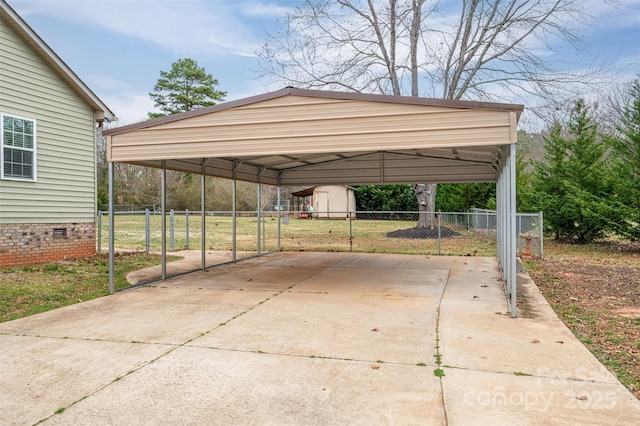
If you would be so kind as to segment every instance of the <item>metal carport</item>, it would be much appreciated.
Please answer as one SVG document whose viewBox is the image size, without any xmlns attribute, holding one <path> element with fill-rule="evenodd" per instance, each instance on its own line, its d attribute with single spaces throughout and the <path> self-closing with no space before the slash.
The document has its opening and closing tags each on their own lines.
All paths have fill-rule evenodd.
<svg viewBox="0 0 640 426">
<path fill-rule="evenodd" d="M 106 137 L 110 176 L 110 291 L 113 292 L 113 163 L 118 162 L 162 169 L 163 273 L 166 265 L 164 179 L 166 169 L 272 185 L 389 184 L 427 182 L 432 183 L 497 182 L 498 256 L 502 269 L 512 316 L 516 317 L 515 146 L 517 139 L 517 122 L 523 110 L 522 105 L 363 94 L 287 88 L 277 91 L 104 131 Z"/>
</svg>

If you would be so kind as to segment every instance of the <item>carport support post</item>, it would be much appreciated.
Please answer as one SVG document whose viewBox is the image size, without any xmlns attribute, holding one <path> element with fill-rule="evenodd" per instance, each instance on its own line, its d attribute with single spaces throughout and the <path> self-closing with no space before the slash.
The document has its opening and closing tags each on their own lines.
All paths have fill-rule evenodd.
<svg viewBox="0 0 640 426">
<path fill-rule="evenodd" d="M 166 280 L 166 163 L 164 159 L 161 162 L 161 280 Z"/>
<path fill-rule="evenodd" d="M 503 209 L 504 205 L 503 198 L 502 172 L 500 164 L 498 164 L 498 180 L 496 183 L 496 193 L 497 227 L 496 244 L 497 242 L 497 252 L 500 265 L 503 270 L 504 268 L 504 262 L 503 249 L 502 247 L 504 238 L 503 213 Z M 504 281 L 504 273 L 502 278 Z"/>
<path fill-rule="evenodd" d="M 237 261 L 236 246 L 236 193 L 236 172 L 239 165 L 237 161 L 233 163 L 232 178 L 232 261 L 235 262 Z"/>
<path fill-rule="evenodd" d="M 257 253 L 259 257 L 261 254 L 261 194 L 261 175 L 263 170 L 264 169 L 260 168 L 257 174 L 257 210 L 256 214 L 257 220 Z"/>
<path fill-rule="evenodd" d="M 509 167 L 508 168 L 509 176 L 508 180 L 509 184 L 508 196 L 509 214 L 509 233 L 510 237 L 509 242 L 508 257 L 507 261 L 510 265 L 509 270 L 509 276 L 511 299 L 511 317 L 517 317 L 517 296 L 516 255 L 516 194 L 516 145 L 512 143 L 509 147 L 510 151 L 507 158 Z"/>
<path fill-rule="evenodd" d="M 102 211 L 98 209 L 97 220 L 97 224 L 98 228 L 97 233 L 97 252 L 99 256 L 102 252 L 101 247 L 102 225 Z"/>
<path fill-rule="evenodd" d="M 516 200 L 515 193 L 516 189 L 515 174 L 515 143 L 505 147 L 501 151 L 502 154 L 499 163 L 500 171 L 497 188 L 498 214 L 500 233 L 498 240 L 498 251 L 506 293 L 509 297 L 508 303 L 512 318 L 517 316 L 516 245 L 517 241 L 516 228 Z"/>
<path fill-rule="evenodd" d="M 498 230 L 496 237 L 498 259 L 502 270 L 502 278 L 506 283 L 504 272 L 504 252 L 503 248 L 505 228 L 504 227 L 504 192 L 503 179 L 504 175 L 502 162 L 501 158 L 498 158 L 498 179 L 496 183 L 497 231 Z"/>
<path fill-rule="evenodd" d="M 277 251 L 280 252 L 281 248 L 281 192 L 279 183 L 278 182 L 277 191 Z"/>
<path fill-rule="evenodd" d="M 109 184 L 108 188 L 109 208 L 109 235 L 108 239 L 109 263 L 109 293 L 114 295 L 114 177 L 113 162 L 108 162 L 108 176 Z"/>
<path fill-rule="evenodd" d="M 206 159 L 203 158 L 201 168 L 201 269 L 203 272 L 206 268 L 206 230 L 205 227 L 206 223 L 205 196 L 205 167 Z"/>
<path fill-rule="evenodd" d="M 170 251 L 174 252 L 174 245 L 175 237 L 174 239 L 175 229 L 175 218 L 174 211 L 173 207 L 170 211 Z"/>
<path fill-rule="evenodd" d="M 515 143 L 502 148 L 498 163 L 499 173 L 497 185 L 498 217 L 499 228 L 500 232 L 498 236 L 498 253 L 503 279 L 505 283 L 505 291 L 508 296 L 508 303 L 512 318 L 517 316 L 516 245 L 517 241 L 516 228 L 515 166 Z"/>
</svg>

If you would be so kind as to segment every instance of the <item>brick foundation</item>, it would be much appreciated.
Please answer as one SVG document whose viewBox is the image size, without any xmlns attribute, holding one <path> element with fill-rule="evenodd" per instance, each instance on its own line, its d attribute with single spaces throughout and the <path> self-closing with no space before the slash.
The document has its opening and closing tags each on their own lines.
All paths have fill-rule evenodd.
<svg viewBox="0 0 640 426">
<path fill-rule="evenodd" d="M 96 254 L 96 236 L 94 223 L 63 223 L 59 224 L 0 224 L 0 266 L 20 266 L 91 255 Z"/>
</svg>

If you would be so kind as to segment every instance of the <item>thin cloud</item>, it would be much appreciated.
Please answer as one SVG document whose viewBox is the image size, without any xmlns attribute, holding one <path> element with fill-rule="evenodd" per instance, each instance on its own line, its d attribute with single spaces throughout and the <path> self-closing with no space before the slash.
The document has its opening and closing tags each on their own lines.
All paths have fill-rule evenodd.
<svg viewBox="0 0 640 426">
<path fill-rule="evenodd" d="M 583 4 L 583 9 L 596 19 L 597 25 L 600 29 L 614 29 L 631 28 L 640 33 L 640 0 L 586 0 Z"/>
<path fill-rule="evenodd" d="M 286 16 L 287 13 L 291 11 L 291 8 L 279 5 L 273 2 L 268 2 L 249 1 L 245 2 L 238 2 L 238 11 L 243 15 L 249 17 L 258 17 L 278 18 Z"/>
<path fill-rule="evenodd" d="M 12 2 L 23 16 L 36 13 L 48 15 L 64 20 L 88 26 L 98 26 L 115 33 L 134 37 L 163 47 L 168 50 L 182 54 L 232 54 L 244 56 L 252 56 L 256 46 L 261 40 L 253 40 L 252 30 L 240 18 L 232 6 L 233 2 L 175 1 L 107 1 L 103 0 L 83 1 L 38 1 L 28 0 Z"/>
<path fill-rule="evenodd" d="M 147 113 L 154 110 L 154 103 L 147 94 L 140 94 L 129 92 L 117 92 L 104 97 L 103 100 L 116 115 L 119 119 L 120 125 L 133 123 L 145 120 L 148 118 Z"/>
</svg>

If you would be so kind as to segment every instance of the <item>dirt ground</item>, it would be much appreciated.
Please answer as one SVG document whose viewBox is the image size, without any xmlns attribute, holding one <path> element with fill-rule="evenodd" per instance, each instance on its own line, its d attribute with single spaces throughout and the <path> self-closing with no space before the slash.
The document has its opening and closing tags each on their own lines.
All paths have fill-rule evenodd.
<svg viewBox="0 0 640 426">
<path fill-rule="evenodd" d="M 440 231 L 436 228 L 432 229 L 428 228 L 422 228 L 412 227 L 414 228 L 402 229 L 386 233 L 387 237 L 396 238 L 423 239 L 428 239 L 449 238 L 462 235 L 446 227 L 441 227 Z"/>
<path fill-rule="evenodd" d="M 592 246 L 577 246 L 549 243 L 545 249 L 545 259 L 525 259 L 525 264 L 530 275 L 556 312 L 565 323 L 602 363 L 620 379 L 636 397 L 640 400 L 640 244 L 611 244 Z"/>
</svg>

